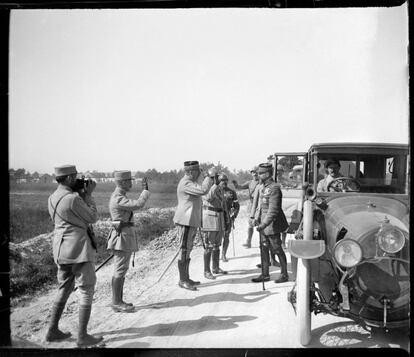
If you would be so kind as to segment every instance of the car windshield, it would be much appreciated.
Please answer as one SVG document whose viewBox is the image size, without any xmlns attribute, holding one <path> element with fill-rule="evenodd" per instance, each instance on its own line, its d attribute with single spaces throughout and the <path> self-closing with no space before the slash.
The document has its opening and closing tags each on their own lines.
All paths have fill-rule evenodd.
<svg viewBox="0 0 414 357">
<path fill-rule="evenodd" d="M 303 167 L 303 156 L 291 155 L 284 156 L 277 156 L 277 163 L 276 180 L 283 188 L 302 189 Z"/>
<path fill-rule="evenodd" d="M 339 154 L 337 155 L 324 154 L 317 155 L 317 184 L 317 191 L 358 192 L 384 193 L 407 194 L 408 186 L 407 157 L 404 155 L 391 154 L 381 155 L 376 154 L 350 155 Z M 331 186 L 335 186 L 339 182 L 345 189 L 339 190 L 333 190 Z M 345 181 L 340 179 L 342 177 L 349 178 Z M 329 191 L 326 187 L 330 184 Z"/>
</svg>

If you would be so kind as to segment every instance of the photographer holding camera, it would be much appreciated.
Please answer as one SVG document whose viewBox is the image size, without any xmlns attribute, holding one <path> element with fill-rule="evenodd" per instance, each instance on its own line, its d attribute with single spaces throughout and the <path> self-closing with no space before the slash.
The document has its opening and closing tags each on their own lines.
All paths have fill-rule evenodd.
<svg viewBox="0 0 414 357">
<path fill-rule="evenodd" d="M 142 192 L 137 200 L 130 199 L 125 195 L 132 189 L 132 178 L 131 171 L 115 171 L 114 174 L 115 181 L 117 186 L 111 196 L 109 204 L 109 209 L 111 216 L 113 228 L 108 240 L 107 249 L 113 250 L 114 260 L 114 270 L 112 280 L 112 309 L 116 312 L 130 312 L 134 310 L 134 304 L 123 302 L 123 290 L 126 273 L 127 273 L 132 253 L 138 251 L 138 240 L 133 229 L 133 211 L 143 208 L 150 195 L 147 179 L 143 177 L 141 185 L 142 187 Z"/>
<path fill-rule="evenodd" d="M 79 325 L 77 344 L 80 347 L 95 345 L 102 341 L 102 337 L 97 338 L 87 334 L 87 327 L 89 320 L 96 281 L 95 266 L 96 245 L 88 231 L 89 225 L 97 221 L 97 212 L 96 205 L 92 196 L 96 184 L 93 180 L 78 179 L 75 165 L 67 165 L 54 168 L 58 186 L 55 192 L 49 197 L 48 204 L 49 213 L 55 226 L 53 240 L 53 252 L 54 260 L 58 267 L 57 278 L 59 284 L 58 291 L 51 313 L 51 321 L 45 339 L 49 342 L 61 340 L 70 337 L 72 333 L 59 331 L 58 324 L 66 303 L 74 287 L 76 279 L 80 294 Z"/>
</svg>

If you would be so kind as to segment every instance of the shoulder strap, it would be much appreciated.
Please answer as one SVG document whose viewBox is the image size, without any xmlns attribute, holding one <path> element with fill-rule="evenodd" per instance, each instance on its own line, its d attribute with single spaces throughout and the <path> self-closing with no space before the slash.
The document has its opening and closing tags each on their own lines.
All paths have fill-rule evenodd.
<svg viewBox="0 0 414 357">
<path fill-rule="evenodd" d="M 62 199 L 70 193 L 67 193 L 59 199 L 59 200 L 54 208 L 53 219 L 52 219 L 54 224 L 55 215 L 57 214 L 63 221 L 76 227 L 84 229 L 84 227 L 82 227 L 66 220 L 58 213 L 57 212 L 57 207 L 59 203 L 60 203 Z M 54 206 L 51 203 L 52 207 Z"/>
<path fill-rule="evenodd" d="M 58 201 L 54 207 L 53 206 L 51 202 L 51 201 L 50 197 L 49 200 L 50 204 L 54 210 L 52 218 L 53 223 L 54 223 L 56 212 L 57 214 L 57 207 L 59 203 L 60 203 L 63 198 L 69 194 L 71 193 L 67 193 L 61 197 Z"/>
</svg>

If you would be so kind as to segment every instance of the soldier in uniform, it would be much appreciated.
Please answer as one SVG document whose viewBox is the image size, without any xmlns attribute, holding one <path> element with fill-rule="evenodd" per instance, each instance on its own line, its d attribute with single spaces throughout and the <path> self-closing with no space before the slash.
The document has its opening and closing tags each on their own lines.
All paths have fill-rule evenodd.
<svg viewBox="0 0 414 357">
<path fill-rule="evenodd" d="M 287 264 L 287 259 L 282 247 L 280 233 L 286 230 L 288 226 L 286 218 L 282 209 L 282 193 L 279 185 L 275 183 L 272 177 L 273 169 L 272 165 L 268 163 L 259 164 L 258 174 L 262 184 L 263 184 L 258 191 L 258 196 L 259 204 L 254 217 L 251 217 L 257 225 L 257 230 L 260 234 L 261 246 L 261 251 L 263 263 L 262 272 L 264 274 L 252 279 L 253 282 L 258 282 L 270 280 L 269 271 L 269 250 L 278 256 L 281 267 L 281 275 L 274 283 L 280 283 L 288 281 Z"/>
<path fill-rule="evenodd" d="M 114 257 L 114 269 L 112 279 L 112 309 L 116 312 L 125 312 L 132 311 L 135 307 L 130 303 L 123 302 L 123 289 L 126 274 L 128 270 L 132 253 L 138 250 L 138 240 L 133 229 L 133 211 L 143 208 L 150 195 L 146 178 L 142 179 L 142 192 L 137 200 L 130 199 L 125 195 L 132 189 L 132 180 L 131 171 L 124 171 L 115 171 L 114 175 L 116 187 L 110 198 L 109 207 L 113 228 L 108 239 L 107 245 L 107 249 L 112 250 Z"/>
<path fill-rule="evenodd" d="M 239 190 L 244 189 L 248 189 L 249 195 L 249 199 L 247 208 L 247 212 L 250 212 L 251 210 L 252 205 L 254 196 L 255 189 L 259 182 L 259 180 L 256 166 L 249 171 L 252 175 L 252 180 L 248 181 L 241 185 L 238 184 L 236 180 L 233 180 L 232 182 L 235 188 Z M 246 243 L 242 245 L 247 248 L 251 248 L 251 244 L 253 233 L 254 226 L 253 226 L 251 221 L 249 219 L 248 224 L 248 231 Z"/>
<path fill-rule="evenodd" d="M 179 281 L 178 285 L 183 288 L 190 290 L 197 290 L 196 285 L 201 283 L 198 281 L 193 281 L 189 276 L 190 253 L 193 247 L 193 242 L 197 232 L 202 224 L 202 200 L 201 196 L 207 194 L 213 184 L 213 180 L 217 173 L 214 168 L 209 169 L 205 178 L 202 177 L 198 161 L 184 161 L 184 168 L 185 175 L 180 181 L 177 187 L 177 191 L 178 205 L 173 219 L 178 229 L 178 238 L 180 242 L 180 251 L 178 263 L 179 277 Z"/>
<path fill-rule="evenodd" d="M 226 228 L 224 232 L 222 251 L 222 255 L 221 258 L 223 262 L 227 262 L 226 254 L 229 244 L 229 237 L 232 229 L 234 225 L 234 222 L 239 212 L 240 208 L 236 192 L 228 187 L 228 177 L 224 174 L 220 174 L 218 180 L 219 178 L 219 184 L 222 188 L 224 195 L 225 209 L 229 216 L 229 223 Z"/>
<path fill-rule="evenodd" d="M 96 281 L 95 266 L 96 243 L 93 239 L 93 235 L 89 233 L 89 225 L 97 221 L 97 211 L 95 202 L 92 196 L 96 183 L 90 180 L 82 187 L 77 187 L 77 171 L 74 165 L 67 165 L 54 168 L 58 186 L 55 192 L 48 199 L 48 210 L 55 227 L 53 239 L 53 255 L 57 268 L 58 292 L 51 311 L 51 321 L 45 338 L 48 342 L 61 340 L 70 337 L 70 333 L 63 332 L 57 327 L 66 303 L 74 287 L 76 279 L 80 295 L 79 318 L 79 326 L 77 344 L 80 347 L 95 345 L 102 341 L 103 337 L 95 337 L 87 333 L 87 326 L 89 321 Z M 76 192 L 79 188 L 80 193 Z"/>
<path fill-rule="evenodd" d="M 227 274 L 227 272 L 221 269 L 219 265 L 220 248 L 225 229 L 229 223 L 229 217 L 225 207 L 223 188 L 219 184 L 219 180 L 217 176 L 213 185 L 207 194 L 202 198 L 203 203 L 202 235 L 204 250 L 204 276 L 208 279 L 215 279 L 215 278 L 210 269 L 210 262 L 212 259 L 212 270 L 214 274 Z"/>
</svg>

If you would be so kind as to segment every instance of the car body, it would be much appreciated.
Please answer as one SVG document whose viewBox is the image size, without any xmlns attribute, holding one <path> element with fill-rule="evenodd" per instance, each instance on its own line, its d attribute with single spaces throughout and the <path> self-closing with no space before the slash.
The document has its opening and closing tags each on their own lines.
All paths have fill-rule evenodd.
<svg viewBox="0 0 414 357">
<path fill-rule="evenodd" d="M 409 271 L 409 147 L 404 144 L 364 143 L 324 143 L 312 145 L 302 159 L 302 203 L 297 205 L 301 210 L 301 221 L 296 233 L 296 240 L 290 240 L 288 248 L 292 258 L 298 258 L 296 288 L 289 296 L 290 301 L 296 305 L 301 327 L 300 335 L 301 343 L 305 345 L 311 340 L 310 313 L 326 313 L 350 318 L 367 327 L 393 328 L 407 326 L 409 321 L 410 288 Z M 336 177 L 328 176 L 325 162 L 339 162 L 340 167 Z M 281 155 L 275 154 L 275 165 L 281 164 L 278 159 Z"/>
</svg>

